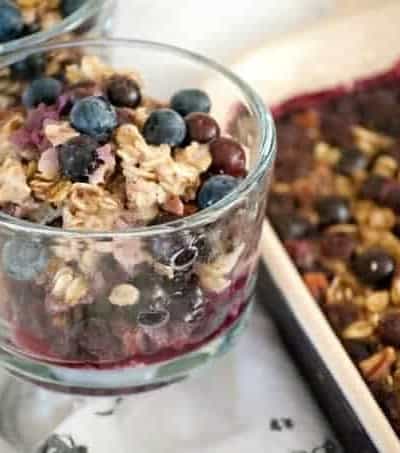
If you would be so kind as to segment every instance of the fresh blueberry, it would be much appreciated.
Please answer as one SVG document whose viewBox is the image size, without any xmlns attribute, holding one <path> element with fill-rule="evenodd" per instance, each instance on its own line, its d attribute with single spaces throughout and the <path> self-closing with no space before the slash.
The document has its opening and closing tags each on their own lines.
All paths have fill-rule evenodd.
<svg viewBox="0 0 400 453">
<path fill-rule="evenodd" d="M 349 203 L 347 199 L 339 196 L 326 196 L 319 199 L 316 204 L 316 209 L 319 215 L 321 225 L 327 225 L 340 224 L 349 222 L 351 218 L 351 213 Z"/>
<path fill-rule="evenodd" d="M 150 305 L 159 307 L 164 305 L 168 299 L 168 295 L 164 288 L 164 280 L 162 276 L 154 273 L 154 269 L 147 265 L 144 265 L 133 279 L 131 283 L 140 291 L 140 298 L 139 303 L 134 305 L 133 308 L 137 305 L 141 308 L 146 307 Z"/>
<path fill-rule="evenodd" d="M 149 250 L 158 262 L 171 267 L 178 272 L 188 269 L 193 265 L 199 253 L 196 243 L 196 238 L 188 232 L 182 232 L 169 235 L 160 236 L 156 236 L 149 241 Z"/>
<path fill-rule="evenodd" d="M 279 236 L 283 241 L 294 239 L 300 239 L 305 237 L 310 234 L 313 230 L 313 226 L 311 222 L 303 216 L 294 214 L 282 214 L 275 216 L 271 216 L 271 221 Z"/>
<path fill-rule="evenodd" d="M 400 182 L 395 179 L 387 179 L 383 184 L 381 189 L 380 198 L 380 202 L 384 205 L 393 210 L 396 215 L 400 215 Z"/>
<path fill-rule="evenodd" d="M 382 203 L 382 197 L 385 192 L 387 180 L 383 176 L 374 174 L 369 177 L 365 181 L 360 191 L 360 197 L 363 198 L 372 200 L 379 203 Z"/>
<path fill-rule="evenodd" d="M 354 273 L 358 276 L 361 281 L 368 285 L 377 286 L 388 286 L 395 271 L 395 260 L 384 250 L 377 248 L 372 248 L 356 256 L 352 264 Z"/>
<path fill-rule="evenodd" d="M 170 109 L 159 109 L 152 112 L 145 124 L 143 130 L 143 134 L 147 142 L 152 145 L 156 145 L 167 144 L 171 146 L 179 146 L 184 142 L 186 135 L 186 124 L 182 117 L 174 111 Z"/>
<path fill-rule="evenodd" d="M 200 90 L 196 89 L 186 89 L 178 92 L 172 97 L 171 102 L 171 108 L 183 116 L 196 112 L 209 113 L 211 109 L 211 102 L 209 96 L 204 92 Z"/>
<path fill-rule="evenodd" d="M 320 249 L 323 256 L 330 259 L 338 259 L 346 261 L 351 258 L 356 248 L 357 244 L 357 238 L 353 235 L 341 232 L 334 233 L 330 232 L 322 236 L 320 244 Z"/>
<path fill-rule="evenodd" d="M 33 54 L 18 62 L 14 63 L 11 67 L 11 73 L 13 78 L 20 80 L 33 80 L 39 77 L 41 77 L 44 72 L 46 62 L 43 54 Z"/>
<path fill-rule="evenodd" d="M 11 239 L 5 243 L 2 252 L 2 257 L 3 269 L 5 273 L 15 280 L 22 281 L 29 281 L 33 279 L 43 271 L 45 270 L 48 260 L 48 254 L 46 249 L 39 242 L 31 240 L 15 239 Z"/>
<path fill-rule="evenodd" d="M 348 150 L 344 150 L 341 157 L 336 166 L 336 171 L 347 176 L 350 176 L 360 171 L 365 170 L 368 165 L 368 160 L 365 154 L 355 149 L 350 149 Z"/>
<path fill-rule="evenodd" d="M 396 348 L 400 347 L 400 313 L 395 311 L 387 313 L 381 318 L 379 323 L 377 332 L 379 337 L 385 345 L 395 346 Z"/>
<path fill-rule="evenodd" d="M 109 138 L 118 124 L 117 114 L 115 108 L 107 101 L 103 98 L 94 96 L 90 96 L 77 101 L 72 108 L 70 115 L 70 121 L 74 128 L 100 142 L 106 142 Z"/>
<path fill-rule="evenodd" d="M 178 286 L 175 290 L 171 287 L 170 294 L 170 302 L 168 307 L 171 321 L 182 321 L 191 324 L 201 321 L 204 317 L 206 311 L 204 294 L 199 286 L 196 278 L 193 278 L 186 282 L 183 289 Z"/>
<path fill-rule="evenodd" d="M 64 144 L 57 146 L 59 164 L 62 174 L 74 182 L 88 182 L 88 176 L 94 171 L 96 164 L 98 143 L 90 137 L 86 136 L 79 136 L 71 139 Z"/>
<path fill-rule="evenodd" d="M 61 10 L 63 17 L 66 17 L 72 14 L 76 11 L 81 7 L 83 6 L 86 0 L 62 0 L 61 5 Z"/>
<path fill-rule="evenodd" d="M 0 42 L 5 42 L 13 40 L 18 38 L 22 35 L 24 27 L 23 18 L 21 13 L 19 9 L 11 2 L 7 0 L 1 0 L 0 5 Z"/>
<path fill-rule="evenodd" d="M 121 107 L 136 108 L 140 104 L 141 100 L 141 94 L 140 89 L 137 83 L 133 80 L 127 77 L 121 76 L 116 75 L 110 79 L 107 85 L 107 96 L 111 103 L 117 107 Z"/>
<path fill-rule="evenodd" d="M 40 104 L 43 103 L 47 105 L 51 105 L 55 103 L 60 95 L 62 91 L 62 86 L 61 82 L 53 78 L 45 77 L 34 80 L 29 86 L 28 86 L 23 95 L 23 102 L 26 108 L 31 108 L 36 107 Z"/>
<path fill-rule="evenodd" d="M 150 328 L 155 328 L 160 327 L 164 325 L 168 322 L 169 318 L 169 312 L 166 310 L 155 310 L 151 311 L 141 312 L 138 314 L 137 321 L 140 326 Z"/>
<path fill-rule="evenodd" d="M 240 180 L 231 176 L 227 175 L 217 175 L 210 178 L 205 182 L 199 192 L 198 197 L 198 204 L 201 210 L 209 207 L 218 202 L 236 188 L 240 181 Z"/>
</svg>

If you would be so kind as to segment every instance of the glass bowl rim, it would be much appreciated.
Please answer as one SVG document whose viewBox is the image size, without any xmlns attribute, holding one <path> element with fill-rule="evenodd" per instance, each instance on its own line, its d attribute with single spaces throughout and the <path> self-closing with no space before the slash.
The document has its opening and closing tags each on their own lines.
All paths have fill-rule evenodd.
<svg viewBox="0 0 400 453">
<path fill-rule="evenodd" d="M 274 121 L 271 113 L 260 96 L 241 78 L 221 64 L 197 53 L 172 45 L 152 41 L 131 39 L 109 39 L 93 39 L 77 40 L 31 48 L 9 55 L 0 61 L 0 69 L 8 66 L 36 53 L 45 52 L 61 49 L 81 47 L 97 47 L 104 48 L 121 47 L 134 48 L 169 53 L 204 66 L 231 82 L 243 94 L 251 112 L 257 120 L 257 128 L 260 132 L 257 147 L 259 152 L 258 159 L 253 168 L 234 190 L 221 200 L 213 205 L 190 216 L 175 220 L 164 224 L 131 228 L 123 230 L 108 231 L 65 229 L 37 224 L 16 218 L 0 212 L 0 227 L 10 229 L 17 233 L 36 234 L 49 238 L 92 239 L 102 240 L 136 238 L 168 234 L 199 227 L 212 223 L 222 217 L 224 213 L 241 201 L 255 186 L 263 177 L 265 173 L 273 164 L 276 151 L 276 133 Z"/>
<path fill-rule="evenodd" d="M 28 48 L 45 43 L 56 37 L 75 30 L 89 19 L 99 13 L 103 7 L 109 0 L 86 0 L 85 3 L 70 15 L 64 18 L 58 23 L 49 29 L 44 31 L 37 32 L 22 38 L 15 39 L 11 41 L 3 43 L 0 43 L 0 57 L 7 57 L 7 54 L 13 52 L 17 52 L 24 48 Z"/>
</svg>

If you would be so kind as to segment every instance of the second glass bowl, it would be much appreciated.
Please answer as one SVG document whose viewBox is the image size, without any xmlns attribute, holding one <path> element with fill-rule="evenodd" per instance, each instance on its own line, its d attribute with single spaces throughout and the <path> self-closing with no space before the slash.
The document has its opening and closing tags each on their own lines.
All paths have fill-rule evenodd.
<svg viewBox="0 0 400 453">
<path fill-rule="evenodd" d="M 50 12 L 48 19 L 45 18 L 48 23 L 45 28 L 17 39 L 0 43 L 0 57 L 25 48 L 34 47 L 56 39 L 63 39 L 71 33 L 75 39 L 81 38 L 90 33 L 94 38 L 96 35 L 101 36 L 107 33 L 111 26 L 111 22 L 116 3 L 116 0 L 86 0 L 81 7 L 68 16 L 59 20 L 54 17 L 54 13 Z M 51 2 L 51 0 L 32 0 L 30 4 L 25 9 L 29 16 L 31 10 L 33 15 L 36 8 L 40 10 L 45 2 Z M 20 2 L 25 5 L 28 2 Z"/>
</svg>

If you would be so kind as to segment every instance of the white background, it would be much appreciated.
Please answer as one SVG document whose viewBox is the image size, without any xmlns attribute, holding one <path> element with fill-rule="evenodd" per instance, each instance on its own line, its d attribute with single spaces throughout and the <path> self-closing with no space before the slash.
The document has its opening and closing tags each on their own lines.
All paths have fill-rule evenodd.
<svg viewBox="0 0 400 453">
<path fill-rule="evenodd" d="M 262 43 L 273 36 L 311 21 L 332 9 L 332 0 L 150 0 L 120 0 L 118 18 L 113 29 L 113 34 L 120 37 L 141 38 L 165 42 L 198 51 L 226 63 L 234 59 L 244 51 Z"/>
</svg>

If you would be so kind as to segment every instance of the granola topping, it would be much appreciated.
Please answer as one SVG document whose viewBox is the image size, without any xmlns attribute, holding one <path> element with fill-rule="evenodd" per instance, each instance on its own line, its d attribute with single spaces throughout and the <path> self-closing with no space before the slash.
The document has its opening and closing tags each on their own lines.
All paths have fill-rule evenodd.
<svg viewBox="0 0 400 453">
<path fill-rule="evenodd" d="M 204 91 L 196 89 L 182 90 L 172 94 L 169 100 L 159 100 L 149 96 L 139 74 L 133 70 L 116 69 L 98 57 L 67 48 L 50 52 L 41 56 L 42 74 L 11 81 L 12 69 L 0 75 L 0 89 L 4 78 L 5 92 L 10 105 L 3 108 L 0 98 L 0 213 L 40 227 L 33 230 L 32 237 L 20 239 L 18 229 L 5 232 L 1 250 L 0 274 L 11 288 L 7 303 L 14 343 L 23 353 L 68 365 L 105 367 L 130 366 L 172 357 L 193 349 L 224 329 L 237 319 L 250 297 L 251 288 L 249 275 L 255 267 L 258 240 L 263 218 L 263 189 L 258 188 L 210 223 L 190 226 L 185 218 L 218 202 L 238 186 L 250 167 L 249 150 L 224 130 L 212 116 L 212 101 Z M 178 227 L 166 225 L 159 234 L 146 232 L 146 227 L 166 224 L 174 221 Z M 313 284 L 319 292 L 328 282 L 322 274 Z M 30 8 L 42 9 L 42 3 L 31 0 Z M 48 15 L 49 24 L 55 15 Z M 23 0 L 21 8 L 30 2 Z"/>
</svg>

